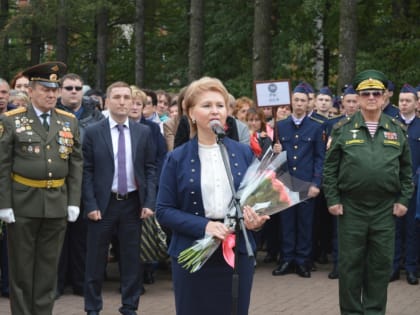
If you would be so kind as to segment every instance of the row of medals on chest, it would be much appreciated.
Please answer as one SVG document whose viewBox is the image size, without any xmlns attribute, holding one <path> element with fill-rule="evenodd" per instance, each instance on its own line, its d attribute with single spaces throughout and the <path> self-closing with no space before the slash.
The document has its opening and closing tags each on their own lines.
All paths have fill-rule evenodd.
<svg viewBox="0 0 420 315">
<path fill-rule="evenodd" d="M 72 152 L 72 147 L 74 143 L 73 136 L 70 127 L 70 123 L 65 121 L 64 122 L 57 120 L 57 124 L 61 125 L 61 129 L 58 134 L 57 139 L 58 144 L 60 145 L 59 148 L 60 158 L 67 159 L 69 154 Z M 20 133 L 25 132 L 29 136 L 33 135 L 32 127 L 31 125 L 34 121 L 33 119 L 29 119 L 25 116 L 21 117 L 15 117 L 15 123 L 16 133 Z M 40 154 L 40 145 L 31 145 L 31 144 L 27 146 L 22 146 L 22 151 L 26 151 L 30 153 Z"/>
</svg>

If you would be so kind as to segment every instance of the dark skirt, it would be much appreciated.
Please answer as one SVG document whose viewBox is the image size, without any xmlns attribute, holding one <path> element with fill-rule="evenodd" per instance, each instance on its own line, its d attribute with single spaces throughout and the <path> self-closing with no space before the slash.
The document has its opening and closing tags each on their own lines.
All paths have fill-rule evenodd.
<svg viewBox="0 0 420 315">
<path fill-rule="evenodd" d="M 175 295 L 176 311 L 176 315 L 228 315 L 232 314 L 232 281 L 233 269 L 225 261 L 222 254 L 221 245 L 199 271 L 191 273 L 183 268 L 177 263 L 177 259 L 172 256 L 172 270 Z M 250 296 L 254 271 L 254 258 L 249 259 L 247 255 L 240 254 L 239 261 L 239 284 L 238 315 L 247 315 L 250 302 Z"/>
</svg>

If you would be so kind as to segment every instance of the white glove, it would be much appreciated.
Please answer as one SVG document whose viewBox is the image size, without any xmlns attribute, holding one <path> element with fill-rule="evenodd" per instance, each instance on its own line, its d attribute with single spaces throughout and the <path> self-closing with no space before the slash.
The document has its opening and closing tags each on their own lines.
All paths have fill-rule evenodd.
<svg viewBox="0 0 420 315">
<path fill-rule="evenodd" d="M 70 222 L 75 222 L 77 219 L 79 215 L 80 211 L 79 207 L 75 206 L 68 205 L 68 219 L 66 219 Z"/>
<path fill-rule="evenodd" d="M 2 220 L 7 223 L 13 223 L 15 222 L 15 218 L 14 213 L 12 208 L 7 208 L 3 209 L 0 209 L 0 220 Z"/>
</svg>

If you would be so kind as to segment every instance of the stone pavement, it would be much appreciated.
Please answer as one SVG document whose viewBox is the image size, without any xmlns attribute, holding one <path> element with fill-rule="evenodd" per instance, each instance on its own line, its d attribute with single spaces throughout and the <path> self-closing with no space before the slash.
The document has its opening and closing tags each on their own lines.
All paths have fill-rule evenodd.
<svg viewBox="0 0 420 315">
<path fill-rule="evenodd" d="M 270 274 L 275 264 L 264 264 L 259 261 L 255 275 L 249 315 L 335 315 L 339 314 L 338 303 L 338 281 L 326 278 L 332 265 L 318 265 L 318 271 L 312 273 L 312 277 L 308 279 L 301 278 L 294 274 L 275 277 Z M 170 272 L 159 270 L 156 276 L 156 282 L 151 285 L 146 285 L 146 294 L 141 297 L 139 310 L 139 314 L 150 315 L 168 315 L 175 314 L 173 293 L 171 285 Z M 413 286 L 406 284 L 404 272 L 401 272 L 401 280 L 390 283 L 388 294 L 387 315 L 420 315 L 420 286 Z M 110 264 L 108 268 L 109 279 L 105 282 L 104 293 L 104 310 L 100 313 L 104 315 L 117 315 L 120 301 L 120 296 L 118 292 L 118 277 L 116 264 Z M 56 302 L 53 315 L 83 315 L 83 298 L 66 293 Z M 0 297 L 0 315 L 10 315 L 8 300 Z"/>
</svg>

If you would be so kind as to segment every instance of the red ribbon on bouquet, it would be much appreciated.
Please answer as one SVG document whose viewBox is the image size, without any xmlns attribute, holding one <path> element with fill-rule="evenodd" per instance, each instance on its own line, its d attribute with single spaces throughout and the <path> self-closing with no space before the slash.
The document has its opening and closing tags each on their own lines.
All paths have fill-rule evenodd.
<svg viewBox="0 0 420 315">
<path fill-rule="evenodd" d="M 236 238 L 235 234 L 231 233 L 223 240 L 222 245 L 222 250 L 224 258 L 227 264 L 234 268 L 235 256 L 233 249 L 235 246 L 236 242 Z"/>
</svg>

